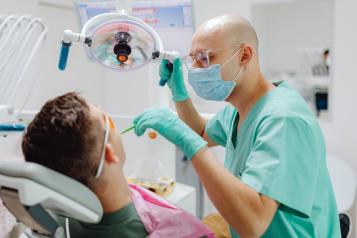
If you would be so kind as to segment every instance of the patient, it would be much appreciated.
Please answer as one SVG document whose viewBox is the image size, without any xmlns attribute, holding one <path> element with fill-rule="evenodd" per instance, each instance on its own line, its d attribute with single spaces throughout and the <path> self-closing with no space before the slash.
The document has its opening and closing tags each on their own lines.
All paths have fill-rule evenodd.
<svg viewBox="0 0 357 238">
<path fill-rule="evenodd" d="M 87 224 L 70 219 L 70 233 L 72 237 L 158 237 L 213 237 L 212 233 L 197 219 L 193 216 L 169 204 L 152 193 L 133 185 L 128 185 L 123 172 L 123 167 L 125 159 L 125 154 L 121 138 L 112 120 L 103 110 L 88 103 L 76 93 L 69 93 L 47 102 L 28 127 L 23 139 L 22 148 L 26 161 L 37 163 L 66 175 L 82 183 L 91 189 L 98 197 L 105 213 L 98 224 Z"/>
</svg>

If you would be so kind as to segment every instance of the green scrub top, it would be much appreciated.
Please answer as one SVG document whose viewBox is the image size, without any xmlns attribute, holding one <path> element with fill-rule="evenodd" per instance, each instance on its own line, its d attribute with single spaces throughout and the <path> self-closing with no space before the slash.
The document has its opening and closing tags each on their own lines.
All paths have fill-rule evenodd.
<svg viewBox="0 0 357 238">
<path fill-rule="evenodd" d="M 206 131 L 211 140 L 222 146 L 226 147 L 225 162 L 225 167 L 244 183 L 259 193 L 271 198 L 280 204 L 278 209 L 270 225 L 263 236 L 272 238 L 331 237 L 336 238 L 340 237 L 340 228 L 336 203 L 326 164 L 326 154 L 323 136 L 317 120 L 302 97 L 285 82 L 278 82 L 276 87 L 264 96 L 255 104 L 238 130 L 237 126 L 239 119 L 239 114 L 235 108 L 230 105 L 226 107 L 213 118 L 207 122 Z M 232 237 L 239 237 L 237 233 L 230 226 Z"/>
<path fill-rule="evenodd" d="M 143 238 L 149 236 L 140 218 L 137 213 L 135 206 L 131 203 L 115 212 L 104 214 L 100 222 L 96 224 L 92 224 L 84 223 L 74 220 L 70 219 L 69 225 L 70 236 L 77 238 L 116 238 L 120 237 L 125 238 Z M 65 219 L 60 217 L 60 224 L 65 228 Z"/>
</svg>

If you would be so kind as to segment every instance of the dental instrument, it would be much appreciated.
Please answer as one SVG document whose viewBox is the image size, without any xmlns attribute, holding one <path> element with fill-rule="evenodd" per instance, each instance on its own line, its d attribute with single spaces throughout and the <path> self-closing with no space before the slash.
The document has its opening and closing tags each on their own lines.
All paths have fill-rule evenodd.
<svg viewBox="0 0 357 238">
<path fill-rule="evenodd" d="M 153 140 L 155 140 L 156 139 L 158 135 L 157 136 L 157 132 L 153 131 L 151 131 L 148 133 L 148 137 Z M 121 132 L 120 135 L 126 134 L 128 132 L 133 130 L 136 126 L 135 124 L 126 129 Z"/>
<path fill-rule="evenodd" d="M 135 124 L 131 126 L 121 132 L 120 135 L 126 134 L 128 132 L 134 129 L 136 125 Z"/>
</svg>

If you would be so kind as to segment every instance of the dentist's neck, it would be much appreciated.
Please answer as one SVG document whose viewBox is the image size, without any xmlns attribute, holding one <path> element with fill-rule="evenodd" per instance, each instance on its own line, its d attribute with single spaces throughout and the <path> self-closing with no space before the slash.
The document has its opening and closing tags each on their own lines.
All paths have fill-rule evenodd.
<svg viewBox="0 0 357 238">
<path fill-rule="evenodd" d="M 264 76 L 260 72 L 250 78 L 244 80 L 246 84 L 241 84 L 236 87 L 229 98 L 226 100 L 230 103 L 236 108 L 238 109 L 239 113 L 241 119 L 244 120 L 249 112 L 259 99 L 267 93 L 274 88 L 273 84 L 265 80 Z"/>
<path fill-rule="evenodd" d="M 119 210 L 127 205 L 131 202 L 131 195 L 129 187 L 123 171 L 119 171 L 121 172 L 111 178 L 104 181 L 97 188 L 93 189 L 95 193 L 99 199 L 103 207 L 104 213 L 111 213 Z"/>
</svg>

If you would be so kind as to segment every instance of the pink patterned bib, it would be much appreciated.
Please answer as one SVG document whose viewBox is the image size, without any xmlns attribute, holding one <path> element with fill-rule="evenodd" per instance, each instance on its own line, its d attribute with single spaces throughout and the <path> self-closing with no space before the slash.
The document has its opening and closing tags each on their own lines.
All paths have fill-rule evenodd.
<svg viewBox="0 0 357 238">
<path fill-rule="evenodd" d="M 215 237 L 212 231 L 211 231 L 199 220 L 194 216 L 189 213 L 170 204 L 162 198 L 155 194 L 145 189 L 133 184 L 129 184 L 132 194 L 132 200 L 137 211 L 148 233 L 150 238 L 195 238 L 204 237 L 211 238 Z"/>
</svg>

